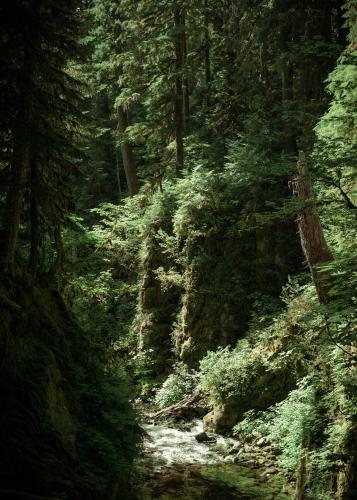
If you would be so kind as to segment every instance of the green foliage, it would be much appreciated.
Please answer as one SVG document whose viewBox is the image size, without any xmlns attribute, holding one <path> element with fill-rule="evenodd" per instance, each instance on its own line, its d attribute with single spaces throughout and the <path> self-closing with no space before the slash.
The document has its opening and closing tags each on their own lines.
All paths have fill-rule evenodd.
<svg viewBox="0 0 357 500">
<path fill-rule="evenodd" d="M 31 265 L 36 271 L 40 263 L 42 270 L 47 271 L 57 266 L 60 259 L 60 226 L 66 225 L 66 213 L 72 200 L 74 186 L 80 163 L 83 159 L 83 119 L 82 110 L 83 84 L 80 79 L 79 65 L 82 53 L 79 43 L 80 34 L 82 27 L 79 13 L 80 1 L 73 1 L 69 7 L 65 1 L 54 2 L 49 0 L 35 6 L 21 0 L 3 2 L 1 6 L 1 30 L 4 35 L 0 44 L 2 106 L 5 110 L 0 132 L 0 172 L 6 182 L 1 182 L 0 199 L 0 226 L 2 231 L 12 224 L 17 224 L 15 231 L 19 231 L 18 221 L 12 221 L 12 214 L 19 210 L 23 225 L 19 232 L 22 254 L 29 258 L 29 242 L 31 241 Z M 20 203 L 17 209 L 14 200 L 17 196 Z M 22 167 L 16 166 L 21 157 Z M 24 178 L 21 182 L 18 178 L 19 174 Z"/>
<path fill-rule="evenodd" d="M 252 359 L 252 351 L 245 341 L 240 341 L 238 347 L 232 351 L 227 347 L 207 354 L 200 363 L 200 384 L 203 389 L 207 391 L 214 402 L 218 403 L 226 400 L 241 393 L 246 393 L 254 381 L 257 372 L 264 368 L 264 360 L 260 357 Z"/>
<path fill-rule="evenodd" d="M 296 473 L 302 456 L 308 456 L 306 496 L 315 499 L 329 498 L 328 487 L 353 453 L 356 386 L 354 380 L 356 317 L 356 205 L 355 148 L 356 58 L 355 0 L 347 0 L 343 19 L 339 2 L 244 0 L 233 1 L 95 0 L 89 2 L 29 2 L 18 0 L 0 5 L 1 26 L 4 33 L 0 40 L 0 105 L 0 230 L 20 240 L 16 257 L 24 271 L 26 259 L 45 282 L 57 270 L 57 285 L 80 328 L 68 317 L 65 306 L 37 285 L 10 283 L 10 290 L 0 294 L 5 334 L 1 339 L 5 362 L 3 406 L 10 411 L 2 419 L 5 437 L 11 420 L 18 435 L 14 455 L 7 440 L 12 465 L 24 449 L 23 470 L 48 478 L 47 491 L 73 492 L 77 487 L 87 498 L 110 497 L 117 481 L 122 492 L 138 450 L 139 434 L 124 373 L 127 368 L 141 395 L 152 395 L 154 386 L 165 378 L 154 400 L 162 408 L 201 388 L 212 405 L 235 410 L 237 433 L 261 432 L 281 447 L 280 464 Z M 310 203 L 292 197 L 288 184 L 296 168 L 296 151 L 303 148 L 311 166 L 316 208 L 334 259 L 321 269 L 331 280 L 328 304 L 319 304 L 311 279 L 300 275 L 302 256 L 294 220 Z M 126 144 L 134 153 L 142 186 L 139 194 L 126 198 L 122 150 Z M 174 176 L 180 126 L 183 134 L 184 166 L 179 179 Z M 87 130 L 83 134 L 82 111 L 84 90 Z M 120 127 L 119 111 L 129 120 L 127 126 Z M 80 186 L 74 179 L 80 165 L 83 169 Z M 30 312 L 25 322 L 16 304 Z M 87 55 L 85 64 L 78 64 L 82 51 Z M 80 33 L 81 21 L 85 22 L 86 34 Z M 345 23 L 348 45 L 344 50 Z"/>
<path fill-rule="evenodd" d="M 318 421 L 316 411 L 315 388 L 309 378 L 304 378 L 298 383 L 298 388 L 290 392 L 289 397 L 271 409 L 274 416 L 269 427 L 269 437 L 273 442 L 278 443 L 282 451 L 279 461 L 282 466 L 294 471 L 298 469 L 303 449 L 307 444 L 307 433 L 310 436 L 315 434 Z M 323 431 L 319 426 L 318 431 Z"/>
<path fill-rule="evenodd" d="M 118 484 L 124 492 L 128 487 L 128 481 L 132 468 L 132 463 L 137 454 L 140 441 L 139 429 L 135 414 L 128 401 L 129 395 L 127 381 L 124 374 L 103 372 L 100 366 L 91 366 L 87 376 L 80 387 L 82 403 L 82 419 L 79 426 L 77 438 L 79 445 L 79 455 L 82 473 L 79 485 L 89 491 L 96 491 L 99 495 L 104 496 L 109 494 L 111 485 Z"/>
<path fill-rule="evenodd" d="M 281 466 L 296 473 L 299 469 L 302 456 L 308 456 L 307 465 L 311 478 L 306 491 L 307 498 L 329 500 L 333 498 L 329 486 L 330 477 L 337 471 L 343 471 L 351 449 L 355 441 L 353 418 L 357 411 L 356 387 L 348 389 L 350 376 L 349 369 L 344 359 L 343 352 L 337 348 L 330 348 L 328 354 L 333 368 L 326 368 L 324 372 L 311 373 L 299 381 L 296 388 L 290 392 L 286 399 L 262 412 L 252 410 L 245 413 L 244 417 L 234 428 L 234 432 L 239 435 L 250 434 L 255 430 L 266 436 L 274 445 L 280 449 L 279 462 Z M 340 412 L 336 419 L 336 411 Z"/>
<path fill-rule="evenodd" d="M 270 375 L 276 373 L 278 378 L 282 378 L 285 388 L 296 381 L 307 368 L 307 361 L 311 355 L 307 355 L 306 339 L 314 336 L 321 326 L 323 318 L 312 308 L 316 299 L 314 289 L 310 286 L 302 286 L 293 281 L 285 287 L 283 294 L 284 301 L 288 303 L 286 309 L 276 314 L 275 311 L 266 316 L 255 314 L 250 323 L 250 330 L 246 339 L 238 341 L 237 346 L 232 349 L 228 347 L 207 354 L 200 362 L 200 382 L 202 386 L 216 403 L 224 403 L 232 398 L 238 401 L 256 393 L 263 397 L 264 393 L 275 392 L 279 399 L 279 384 L 271 388 L 266 385 L 270 379 Z M 306 323 L 307 319 L 310 323 L 308 329 Z M 272 377 L 272 383 L 277 383 Z"/>
<path fill-rule="evenodd" d="M 244 436 L 253 434 L 253 432 L 257 432 L 265 436 L 269 434 L 270 427 L 273 420 L 273 413 L 268 411 L 264 412 L 253 410 L 249 410 L 244 414 L 244 418 L 237 424 L 233 428 L 233 434 L 238 436 L 242 435 Z"/>
<path fill-rule="evenodd" d="M 18 304 L 9 321 L 8 344 L 1 343 L 2 355 L 0 403 L 3 410 L 1 416 L 2 450 L 0 457 L 1 465 L 4 475 L 1 480 L 1 487 L 13 488 L 15 484 L 22 491 L 51 495 L 55 491 L 70 498 L 81 496 L 88 498 L 109 497 L 118 483 L 124 492 L 127 487 L 133 460 L 138 453 L 140 444 L 140 433 L 135 414 L 129 402 L 130 392 L 123 368 L 108 368 L 107 359 L 99 354 L 97 346 L 92 343 L 93 339 L 82 331 L 73 321 L 57 293 L 45 289 L 24 274 L 24 281 L 11 284 L 11 293 L 7 291 L 1 295 Z M 22 310 L 29 309 L 33 312 L 27 322 L 23 321 Z M 19 466 L 29 473 L 18 476 Z M 1 316 L 7 317 L 1 301 Z"/>
<path fill-rule="evenodd" d="M 198 380 L 197 373 L 190 369 L 183 363 L 176 363 L 173 367 L 173 371 L 164 382 L 155 395 L 155 402 L 160 408 L 164 408 L 178 402 L 193 392 Z"/>
<path fill-rule="evenodd" d="M 308 375 L 302 377 L 297 371 L 297 383 L 295 388 L 279 402 L 260 412 L 257 399 L 234 428 L 234 433 L 246 435 L 256 431 L 268 437 L 271 442 L 280 449 L 279 461 L 281 466 L 297 474 L 303 456 L 308 457 L 307 464 L 310 479 L 306 489 L 307 498 L 325 500 L 333 498 L 329 485 L 332 477 L 338 471 L 344 471 L 355 442 L 355 432 L 354 421 L 357 410 L 357 395 L 353 364 L 353 353 L 347 350 L 353 330 L 353 319 L 347 324 L 342 302 L 332 302 L 334 309 L 340 311 L 334 316 L 329 309 L 330 324 L 327 328 L 324 317 L 325 311 L 321 311 L 314 297 L 314 291 L 310 285 L 299 286 L 295 279 L 285 289 L 283 296 L 287 309 L 276 318 L 270 327 L 264 327 L 259 333 L 259 324 L 256 320 L 252 323 L 253 333 L 252 346 L 259 351 L 271 369 L 287 356 L 291 361 L 283 369 L 291 370 L 292 360 L 304 359 Z M 244 365 L 240 368 L 238 362 L 233 368 L 230 364 L 230 357 L 226 355 L 227 361 L 221 361 L 220 374 L 216 374 L 216 381 L 221 376 L 224 381 L 225 365 L 232 373 L 237 370 L 236 377 L 238 381 L 242 380 Z M 274 344 L 274 333 L 282 340 L 283 349 L 277 356 L 271 356 L 267 350 L 266 341 Z M 244 393 L 242 390 L 235 395 L 238 404 L 242 404 Z M 215 353 L 212 358 L 216 358 L 213 369 L 219 365 L 221 354 Z M 214 392 L 218 384 L 212 388 L 206 385 L 206 390 Z M 224 388 L 220 394 L 220 401 L 224 401 Z M 341 335 L 342 330 L 349 337 Z M 304 349 L 305 342 L 308 350 Z M 245 391 L 250 389 L 246 386 Z"/>
</svg>

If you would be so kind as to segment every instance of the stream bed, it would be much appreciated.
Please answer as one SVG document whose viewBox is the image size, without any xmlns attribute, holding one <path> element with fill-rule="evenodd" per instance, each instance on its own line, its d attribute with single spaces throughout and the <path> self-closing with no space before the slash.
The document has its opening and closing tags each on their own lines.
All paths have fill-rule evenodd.
<svg viewBox="0 0 357 500">
<path fill-rule="evenodd" d="M 253 500 L 285 500 L 293 498 L 291 492 L 284 491 L 284 480 L 277 474 L 266 475 L 263 468 L 253 468 L 237 463 L 232 463 L 227 455 L 227 440 L 220 436 L 215 436 L 215 443 L 198 442 L 194 437 L 203 431 L 202 421 L 196 420 L 181 427 L 175 427 L 167 423 L 146 423 L 142 425 L 146 434 L 144 446 L 144 456 L 141 463 L 142 478 L 138 494 L 139 500 L 194 500 L 198 499 L 213 500 L 228 500 L 232 499 Z"/>
</svg>

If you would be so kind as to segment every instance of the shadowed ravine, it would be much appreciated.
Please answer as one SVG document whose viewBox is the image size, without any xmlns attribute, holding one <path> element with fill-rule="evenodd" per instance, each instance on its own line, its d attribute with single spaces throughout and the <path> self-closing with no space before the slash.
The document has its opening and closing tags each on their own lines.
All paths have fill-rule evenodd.
<svg viewBox="0 0 357 500">
<path fill-rule="evenodd" d="M 143 481 L 138 496 L 139 500 L 163 499 L 161 500 L 180 499 L 192 500 L 199 499 L 247 499 L 276 500 L 292 498 L 291 493 L 284 492 L 283 479 L 273 474 L 269 476 L 263 474 L 264 468 L 253 468 L 237 463 L 232 463 L 227 455 L 228 441 L 219 435 L 215 443 L 198 443 L 194 436 L 203 431 L 202 421 L 196 420 L 178 428 L 166 423 L 145 423 L 143 427 L 146 433 L 142 466 Z"/>
</svg>

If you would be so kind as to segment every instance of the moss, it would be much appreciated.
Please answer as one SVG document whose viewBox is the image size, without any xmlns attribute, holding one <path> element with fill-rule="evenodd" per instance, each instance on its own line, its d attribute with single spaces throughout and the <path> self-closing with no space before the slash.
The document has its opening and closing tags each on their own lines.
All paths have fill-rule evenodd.
<svg viewBox="0 0 357 500">
<path fill-rule="evenodd" d="M 146 242 L 148 250 L 143 266 L 142 284 L 139 302 L 138 314 L 135 321 L 139 326 L 139 348 L 141 352 L 156 351 L 156 356 L 151 361 L 150 366 L 148 366 L 146 376 L 155 379 L 159 378 L 167 374 L 170 368 L 170 361 L 173 357 L 172 350 L 172 332 L 174 320 L 176 316 L 179 300 L 179 293 L 177 287 L 164 288 L 156 273 L 157 269 L 162 268 L 165 270 L 169 269 L 171 265 L 170 259 L 163 253 L 158 241 L 154 238 L 149 238 Z"/>
<path fill-rule="evenodd" d="M 256 499 L 266 500 L 270 499 L 279 500 L 285 500 L 293 496 L 282 492 L 284 483 L 284 479 L 276 475 L 276 474 L 267 481 L 262 481 L 259 475 L 262 471 L 252 469 L 247 467 L 239 466 L 231 464 L 220 464 L 218 465 L 209 465 L 202 467 L 201 472 L 203 478 L 213 481 L 222 483 L 233 488 L 239 496 L 239 498 Z"/>
</svg>

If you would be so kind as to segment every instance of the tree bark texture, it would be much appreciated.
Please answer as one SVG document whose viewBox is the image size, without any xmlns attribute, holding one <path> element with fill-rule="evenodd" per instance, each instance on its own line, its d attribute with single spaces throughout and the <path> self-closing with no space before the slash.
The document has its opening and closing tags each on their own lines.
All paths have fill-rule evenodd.
<svg viewBox="0 0 357 500">
<path fill-rule="evenodd" d="M 184 126 L 184 104 L 183 81 L 183 70 L 184 48 L 183 40 L 181 31 L 183 30 L 182 19 L 182 13 L 180 8 L 175 8 L 174 13 L 175 41 L 175 85 L 176 89 L 175 94 L 175 105 L 174 110 L 175 128 L 176 150 L 176 176 L 181 177 L 184 164 L 184 148 L 183 144 Z"/>
<path fill-rule="evenodd" d="M 54 246 L 56 250 L 56 257 L 52 270 L 52 275 L 56 276 L 58 273 L 62 271 L 64 262 L 64 251 L 62 239 L 61 227 L 58 223 L 53 231 Z"/>
<path fill-rule="evenodd" d="M 40 235 L 39 214 L 37 196 L 37 167 L 36 163 L 32 159 L 31 164 L 31 184 L 30 207 L 30 218 L 31 230 L 30 253 L 30 268 L 33 275 L 36 275 L 38 265 L 39 245 Z"/>
<path fill-rule="evenodd" d="M 128 187 L 128 191 L 131 196 L 137 194 L 139 190 L 139 185 L 133 152 L 131 144 L 125 140 L 121 144 L 121 150 L 124 169 Z M 128 119 L 127 114 L 121 105 L 118 109 L 118 130 L 120 135 L 124 134 L 127 128 L 128 124 Z"/>
<path fill-rule="evenodd" d="M 207 411 L 207 407 L 204 401 L 203 395 L 195 391 L 194 393 L 186 397 L 180 401 L 161 410 L 154 414 L 154 419 L 157 420 L 163 419 L 172 418 L 179 420 L 186 419 L 191 419 L 194 417 L 202 417 Z"/>
<path fill-rule="evenodd" d="M 30 148 L 29 141 L 24 139 L 23 134 L 19 134 L 19 137 L 14 142 L 14 148 L 13 159 L 11 167 L 11 179 L 6 201 L 6 215 L 5 219 L 6 225 L 4 233 L 3 251 L 4 259 L 4 271 L 12 275 L 14 271 L 15 254 L 17 245 L 23 207 L 23 200 L 28 181 L 30 157 Z"/>
<path fill-rule="evenodd" d="M 281 77 L 282 93 L 282 116 L 285 132 L 284 148 L 286 153 L 291 154 L 296 154 L 297 149 L 296 146 L 296 133 L 289 119 L 291 103 L 292 103 L 294 96 L 294 67 L 291 61 L 292 56 L 289 50 L 289 43 L 291 43 L 293 39 L 293 30 L 294 32 L 293 19 L 283 25 L 281 29 L 280 40 L 280 46 L 283 56 Z"/>
<path fill-rule="evenodd" d="M 206 94 L 206 102 L 207 106 L 209 108 L 211 99 L 210 100 L 211 86 L 211 69 L 210 46 L 209 23 L 208 8 L 208 4 L 207 0 L 205 0 L 205 4 L 204 27 L 204 36 L 205 58 L 205 72 Z"/>
<path fill-rule="evenodd" d="M 182 82 L 183 106 L 183 119 L 184 135 L 188 134 L 190 130 L 190 114 L 189 91 L 189 85 L 187 73 L 187 46 L 186 27 L 186 23 L 185 14 L 186 13 L 182 12 L 181 19 L 182 23 L 181 36 L 182 40 L 181 41 L 183 49 L 182 58 L 182 69 L 183 73 Z"/>
<path fill-rule="evenodd" d="M 299 198 L 307 201 L 307 206 L 298 216 L 297 220 L 302 248 L 307 261 L 318 296 L 321 303 L 325 303 L 329 301 L 328 292 L 332 285 L 329 273 L 320 271 L 317 266 L 333 260 L 333 256 L 329 249 L 323 234 L 323 229 L 318 215 L 316 211 L 316 206 L 307 164 L 305 157 L 304 152 L 299 150 L 298 172 L 292 182 L 294 194 Z"/>
</svg>

